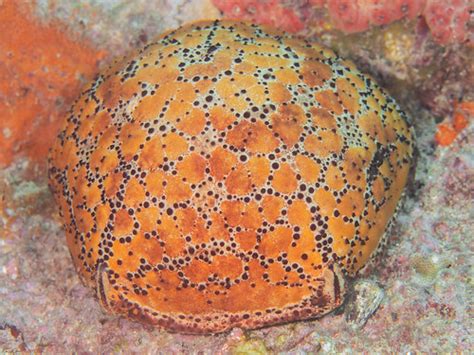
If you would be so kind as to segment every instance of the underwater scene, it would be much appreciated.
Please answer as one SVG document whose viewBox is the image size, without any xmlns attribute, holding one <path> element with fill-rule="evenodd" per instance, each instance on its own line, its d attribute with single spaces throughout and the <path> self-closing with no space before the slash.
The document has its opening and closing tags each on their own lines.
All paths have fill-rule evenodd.
<svg viewBox="0 0 474 355">
<path fill-rule="evenodd" d="M 363 353 L 469 353 L 474 352 L 472 298 L 474 211 L 474 6 L 470 0 L 136 0 L 24 1 L 0 0 L 0 353 L 270 354 Z"/>
</svg>

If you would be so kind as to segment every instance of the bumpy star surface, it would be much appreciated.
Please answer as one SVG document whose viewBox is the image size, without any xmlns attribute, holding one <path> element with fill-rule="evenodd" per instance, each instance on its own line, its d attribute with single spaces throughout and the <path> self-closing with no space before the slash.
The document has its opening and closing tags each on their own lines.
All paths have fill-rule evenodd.
<svg viewBox="0 0 474 355">
<path fill-rule="evenodd" d="M 385 231 L 395 211 L 407 179 L 412 160 L 413 138 L 403 113 L 391 97 L 385 94 L 369 77 L 360 73 L 351 62 L 343 59 L 325 47 L 269 28 L 233 21 L 209 21 L 188 25 L 165 34 L 133 56 L 114 64 L 93 81 L 74 104 L 50 155 L 50 181 L 62 215 L 73 262 L 84 283 L 96 290 L 100 302 L 107 310 L 172 330 L 191 333 L 215 333 L 235 327 L 252 328 L 320 316 L 339 306 L 345 297 L 345 275 L 354 276 L 380 251 Z"/>
</svg>

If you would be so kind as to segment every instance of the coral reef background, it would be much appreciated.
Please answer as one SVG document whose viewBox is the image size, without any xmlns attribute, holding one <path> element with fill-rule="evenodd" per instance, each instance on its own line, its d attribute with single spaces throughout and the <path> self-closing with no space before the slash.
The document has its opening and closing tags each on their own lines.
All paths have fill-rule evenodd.
<svg viewBox="0 0 474 355">
<path fill-rule="evenodd" d="M 252 0 L 98 1 L 63 2 L 58 1 L 18 2 L 7 0 L 0 2 L 0 210 L 0 351 L 71 352 L 150 352 L 257 353 L 286 352 L 387 352 L 392 351 L 473 352 L 472 274 L 474 222 L 474 124 L 474 84 L 473 9 L 468 0 L 398 0 L 309 0 Z M 419 160 L 415 180 L 410 188 L 406 205 L 391 236 L 392 241 L 377 274 L 372 277 L 375 286 L 384 290 L 379 308 L 365 325 L 348 322 L 344 313 L 336 313 L 311 322 L 301 322 L 249 332 L 236 329 L 229 334 L 211 337 L 185 336 L 148 328 L 121 318 L 104 314 L 91 292 L 81 284 L 73 268 L 46 178 L 46 155 L 60 119 L 65 113 L 85 82 L 114 58 L 142 45 L 164 30 L 192 20 L 214 17 L 243 18 L 274 25 L 296 34 L 322 42 L 355 61 L 362 70 L 370 74 L 397 99 L 412 118 L 418 137 Z"/>
</svg>

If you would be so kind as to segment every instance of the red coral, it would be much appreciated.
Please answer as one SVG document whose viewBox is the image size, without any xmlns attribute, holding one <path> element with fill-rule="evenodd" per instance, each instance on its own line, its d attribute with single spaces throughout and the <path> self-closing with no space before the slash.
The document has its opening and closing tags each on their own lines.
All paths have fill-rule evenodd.
<svg viewBox="0 0 474 355">
<path fill-rule="evenodd" d="M 469 20 L 470 14 L 469 12 L 473 10 L 473 6 L 469 4 L 470 0 L 429 0 L 426 5 L 423 14 L 434 38 L 438 43 L 445 44 L 451 42 L 462 42 L 466 40 L 468 36 L 467 23 Z"/>
<path fill-rule="evenodd" d="M 327 3 L 330 17 L 337 28 L 349 33 L 354 32 L 359 32 L 368 29 L 370 25 L 382 25 L 387 24 L 405 17 L 413 18 L 420 14 L 425 4 L 425 0 L 412 1 L 408 0 L 358 0 L 354 1 L 344 0 L 328 0 Z"/>
<path fill-rule="evenodd" d="M 372 25 L 384 25 L 403 18 L 414 18 L 419 15 L 424 17 L 431 31 L 434 38 L 438 43 L 443 44 L 454 42 L 462 42 L 467 40 L 469 35 L 467 24 L 469 17 L 473 7 L 468 0 L 358 0 L 354 1 L 346 0 L 327 0 L 327 5 L 331 19 L 337 28 L 347 32 L 358 32 L 366 30 Z"/>
<path fill-rule="evenodd" d="M 223 12 L 227 18 L 238 18 L 256 22 L 261 24 L 272 25 L 289 32 L 297 32 L 305 28 L 302 22 L 293 10 L 282 5 L 279 0 L 267 0 L 263 1 L 253 0 L 214 0 L 213 2 L 217 8 Z"/>
<path fill-rule="evenodd" d="M 366 30 L 372 26 L 384 25 L 405 18 L 412 19 L 418 16 L 424 17 L 436 41 L 441 44 L 469 41 L 472 35 L 467 26 L 473 6 L 469 0 L 311 0 L 303 7 L 295 1 L 295 5 L 282 5 L 283 0 L 268 0 L 264 1 L 246 0 L 213 0 L 214 4 L 228 17 L 235 18 L 241 18 L 265 24 L 271 24 L 290 32 L 296 32 L 303 29 L 307 18 L 312 18 L 307 13 L 326 7 L 331 21 L 336 28 L 348 33 L 361 32 Z"/>
<path fill-rule="evenodd" d="M 369 27 L 369 23 L 368 18 L 361 9 L 357 1 L 347 0 L 333 0 L 335 1 L 328 0 L 328 9 L 333 22 L 336 26 L 338 28 L 346 32 L 358 32 L 363 31 Z"/>
</svg>

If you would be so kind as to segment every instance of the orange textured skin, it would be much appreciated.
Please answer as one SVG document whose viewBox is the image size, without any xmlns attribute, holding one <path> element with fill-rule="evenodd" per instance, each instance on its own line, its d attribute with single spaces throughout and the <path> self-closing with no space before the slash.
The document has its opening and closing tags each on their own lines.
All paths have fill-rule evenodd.
<svg viewBox="0 0 474 355">
<path fill-rule="evenodd" d="M 407 179 L 412 159 L 413 139 L 403 114 L 391 97 L 385 95 L 371 79 L 361 74 L 354 65 L 319 45 L 265 27 L 230 21 L 207 21 L 188 25 L 167 33 L 135 55 L 112 66 L 93 81 L 74 104 L 50 156 L 50 181 L 63 217 L 72 258 L 83 281 L 95 290 L 105 309 L 171 330 L 190 333 L 217 333 L 235 326 L 250 328 L 320 316 L 338 307 L 344 301 L 346 275 L 355 276 L 378 251 L 384 232 L 395 211 Z"/>
</svg>

